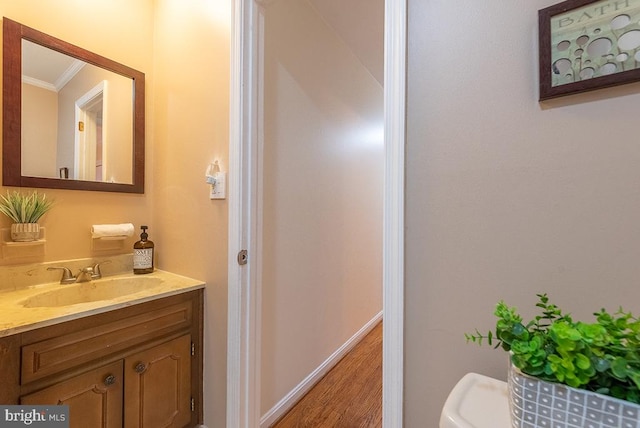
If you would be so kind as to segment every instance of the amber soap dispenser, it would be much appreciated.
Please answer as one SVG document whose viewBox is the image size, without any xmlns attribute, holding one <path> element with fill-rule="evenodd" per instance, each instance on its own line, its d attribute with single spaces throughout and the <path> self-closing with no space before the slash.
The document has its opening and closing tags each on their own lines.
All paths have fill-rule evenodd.
<svg viewBox="0 0 640 428">
<path fill-rule="evenodd" d="M 152 273 L 154 270 L 154 245 L 153 241 L 148 240 L 148 235 L 145 231 L 149 228 L 146 226 L 141 226 L 142 232 L 140 236 L 140 240 L 134 244 L 133 269 L 133 274 L 143 274 Z"/>
</svg>

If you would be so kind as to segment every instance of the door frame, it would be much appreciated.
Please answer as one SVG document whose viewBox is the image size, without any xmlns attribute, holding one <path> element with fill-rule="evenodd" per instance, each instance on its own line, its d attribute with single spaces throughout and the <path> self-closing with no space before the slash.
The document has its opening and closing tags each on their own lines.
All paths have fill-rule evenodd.
<svg viewBox="0 0 640 428">
<path fill-rule="evenodd" d="M 104 174 L 106 163 L 108 110 L 106 101 L 108 96 L 108 81 L 103 80 L 75 101 L 74 149 L 74 163 L 73 178 L 78 180 L 104 181 Z M 102 175 L 100 178 L 96 177 L 96 161 L 97 147 L 91 146 L 97 137 L 97 128 L 95 118 L 92 112 L 93 108 L 100 103 L 102 112 L 102 121 L 100 135 L 101 143 Z M 84 124 L 80 130 L 80 122 Z"/>
<path fill-rule="evenodd" d="M 274 0 L 233 0 L 231 47 L 229 170 L 228 316 L 227 361 L 227 428 L 255 428 L 260 426 L 260 326 L 259 253 L 256 243 L 260 229 L 259 170 L 259 120 L 260 90 L 259 83 L 261 62 L 259 45 L 262 40 L 260 6 Z M 406 66 L 406 16 L 407 0 L 385 0 L 384 60 L 385 172 L 383 211 L 383 427 L 401 427 L 403 423 L 404 329 L 404 194 Z M 238 256 L 242 250 L 247 250 L 248 261 L 245 265 L 238 262 Z"/>
</svg>

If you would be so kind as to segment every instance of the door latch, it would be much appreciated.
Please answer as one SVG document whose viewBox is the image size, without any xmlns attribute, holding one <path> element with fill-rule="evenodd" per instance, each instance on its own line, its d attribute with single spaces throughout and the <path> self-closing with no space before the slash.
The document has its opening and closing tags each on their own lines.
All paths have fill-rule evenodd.
<svg viewBox="0 0 640 428">
<path fill-rule="evenodd" d="M 238 253 L 237 258 L 237 260 L 239 265 L 246 265 L 248 261 L 248 254 L 247 250 L 242 250 Z"/>
</svg>

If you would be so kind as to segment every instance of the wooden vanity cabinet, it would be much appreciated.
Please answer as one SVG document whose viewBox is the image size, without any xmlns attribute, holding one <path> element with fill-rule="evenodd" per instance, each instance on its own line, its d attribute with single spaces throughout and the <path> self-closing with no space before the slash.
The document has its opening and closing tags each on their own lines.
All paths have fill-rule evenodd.
<svg viewBox="0 0 640 428">
<path fill-rule="evenodd" d="M 70 427 L 132 428 L 193 427 L 202 422 L 202 316 L 203 290 L 198 290 L 124 308 L 0 339 L 0 379 L 12 382 L 8 392 L 1 392 L 0 398 L 4 404 L 68 404 L 70 411 Z M 8 367 L 19 368 L 19 376 L 7 372 Z"/>
</svg>

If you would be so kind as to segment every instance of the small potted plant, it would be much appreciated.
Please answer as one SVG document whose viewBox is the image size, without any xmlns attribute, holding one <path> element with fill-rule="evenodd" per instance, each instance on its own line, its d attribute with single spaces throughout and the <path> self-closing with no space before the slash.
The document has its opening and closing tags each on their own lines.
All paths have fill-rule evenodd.
<svg viewBox="0 0 640 428">
<path fill-rule="evenodd" d="M 539 294 L 537 306 L 542 313 L 526 324 L 514 307 L 509 307 L 502 301 L 498 303 L 494 313 L 498 317 L 495 332 L 465 334 L 467 341 L 481 344 L 485 341 L 510 353 L 510 367 L 508 381 L 511 414 L 516 426 L 554 426 L 640 427 L 640 321 L 630 313 L 621 309 L 612 315 L 603 309 L 595 313 L 596 323 L 577 322 L 555 305 L 550 304 L 547 294 Z"/>
<path fill-rule="evenodd" d="M 35 192 L 27 195 L 15 191 L 4 195 L 0 195 L 0 212 L 10 218 L 13 222 L 11 226 L 11 240 L 19 242 L 25 242 L 37 240 L 40 235 L 40 230 L 38 221 L 44 214 L 50 210 L 53 205 L 53 201 L 46 198 L 46 195 Z"/>
</svg>

